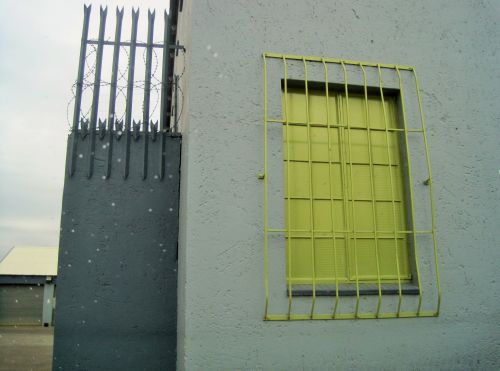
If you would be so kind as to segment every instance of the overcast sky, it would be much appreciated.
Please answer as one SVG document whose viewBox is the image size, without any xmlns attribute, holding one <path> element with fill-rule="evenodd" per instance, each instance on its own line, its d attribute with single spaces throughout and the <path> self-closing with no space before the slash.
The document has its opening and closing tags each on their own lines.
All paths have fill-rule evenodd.
<svg viewBox="0 0 500 371">
<path fill-rule="evenodd" d="M 65 150 L 68 131 L 67 112 L 68 101 L 72 98 L 71 87 L 76 77 L 83 15 L 83 2 L 70 0 L 62 1 L 44 1 L 0 0 L 0 258 L 5 250 L 15 245 L 58 246 L 65 159 Z M 106 37 L 111 38 L 114 31 L 114 15 L 117 4 L 126 8 L 123 28 L 124 38 L 129 31 L 131 7 L 140 4 L 141 13 L 139 39 L 145 39 L 145 17 L 148 7 L 156 9 L 158 30 L 164 9 L 168 9 L 169 0 L 113 1 L 92 2 L 91 36 L 97 38 L 98 5 L 108 5 L 108 18 L 110 22 L 107 27 Z"/>
</svg>

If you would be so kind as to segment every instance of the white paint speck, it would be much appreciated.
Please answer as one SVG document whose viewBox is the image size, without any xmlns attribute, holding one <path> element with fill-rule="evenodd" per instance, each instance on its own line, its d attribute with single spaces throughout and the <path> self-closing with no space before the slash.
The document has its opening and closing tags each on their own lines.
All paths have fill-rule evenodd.
<svg viewBox="0 0 500 371">
<path fill-rule="evenodd" d="M 173 208 L 169 208 L 169 212 L 172 212 L 173 210 Z"/>
<path fill-rule="evenodd" d="M 120 163 L 122 161 L 121 158 L 118 158 L 117 161 L 118 162 Z"/>
<path fill-rule="evenodd" d="M 83 158 L 83 154 L 81 152 L 78 156 L 79 158 Z"/>
<path fill-rule="evenodd" d="M 112 207 L 115 207 L 115 203 L 113 201 L 111 204 Z"/>
<path fill-rule="evenodd" d="M 154 209 L 150 208 L 147 210 L 151 213 L 153 210 Z"/>
<path fill-rule="evenodd" d="M 207 50 L 211 50 L 212 48 L 212 47 L 209 43 L 206 47 Z"/>
<path fill-rule="evenodd" d="M 214 54 L 213 52 L 213 57 L 216 58 L 218 57 L 218 53 L 216 51 Z"/>
<path fill-rule="evenodd" d="M 90 265 L 92 263 L 91 259 L 89 259 L 88 262 Z"/>
<path fill-rule="evenodd" d="M 71 229 L 71 233 L 74 233 L 75 231 L 75 229 Z"/>
</svg>

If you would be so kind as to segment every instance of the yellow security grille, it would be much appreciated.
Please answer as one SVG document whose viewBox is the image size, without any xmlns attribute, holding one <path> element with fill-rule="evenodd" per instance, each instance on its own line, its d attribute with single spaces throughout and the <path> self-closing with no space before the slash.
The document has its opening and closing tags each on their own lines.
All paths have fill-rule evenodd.
<svg viewBox="0 0 500 371">
<path fill-rule="evenodd" d="M 435 316 L 439 314 L 440 296 L 430 163 L 419 89 L 415 70 L 410 67 L 264 53 L 265 106 L 265 229 L 265 283 L 266 297 L 265 320 L 379 318 Z M 412 73 L 414 89 L 414 110 L 408 109 L 405 95 L 405 73 Z M 416 193 L 411 159 L 425 164 L 425 170 L 418 166 L 418 177 L 425 178 Z M 422 292 L 433 288 L 434 310 L 423 309 L 428 304 Z M 268 77 L 270 60 L 280 64 L 281 73 L 273 78 Z M 281 107 L 281 118 L 268 117 L 270 103 Z M 414 213 L 421 206 L 430 221 L 429 228 L 420 228 L 422 212 Z M 411 150 L 413 134 L 423 139 L 420 152 Z M 383 75 L 392 72 L 392 87 L 384 86 Z M 283 307 L 279 315 L 272 312 L 272 299 Z M 281 196 L 282 214 L 273 212 Z M 269 128 L 272 124 L 282 125 L 281 133 Z M 419 245 L 425 245 L 425 258 L 419 255 Z M 407 121 L 415 122 L 418 113 L 419 127 L 412 127 Z M 283 227 L 270 227 L 270 213 L 274 223 L 278 223 Z M 424 185 L 427 201 L 421 201 L 422 189 Z M 315 68 L 316 75 L 313 80 L 308 77 Z M 282 180 L 277 175 L 281 166 Z M 333 69 L 333 79 L 328 76 Z M 422 263 L 426 271 L 421 273 Z M 353 76 L 352 84 L 347 78 Z"/>
</svg>

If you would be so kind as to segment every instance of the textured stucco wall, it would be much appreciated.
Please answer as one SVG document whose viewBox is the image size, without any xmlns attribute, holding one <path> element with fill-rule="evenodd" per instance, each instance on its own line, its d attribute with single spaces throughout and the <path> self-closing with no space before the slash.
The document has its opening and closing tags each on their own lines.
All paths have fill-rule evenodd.
<svg viewBox="0 0 500 371">
<path fill-rule="evenodd" d="M 333 369 L 493 369 L 499 367 L 500 331 L 498 269 L 500 237 L 500 182 L 499 75 L 500 2 L 494 1 L 329 1 L 260 1 L 209 0 L 184 3 L 192 16 L 178 35 L 188 46 L 189 63 L 184 121 L 181 191 L 179 304 L 179 368 L 189 370 L 256 369 L 272 370 Z M 414 65 L 419 72 L 428 129 L 437 205 L 437 224 L 443 295 L 442 313 L 439 318 L 350 321 L 264 322 L 263 253 L 263 185 L 255 176 L 262 170 L 263 64 L 261 57 L 263 51 L 323 56 Z"/>
</svg>

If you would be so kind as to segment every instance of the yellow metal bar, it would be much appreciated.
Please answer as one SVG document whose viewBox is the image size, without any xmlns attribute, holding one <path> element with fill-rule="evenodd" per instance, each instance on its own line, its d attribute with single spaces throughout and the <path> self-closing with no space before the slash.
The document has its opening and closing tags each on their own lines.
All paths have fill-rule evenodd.
<svg viewBox="0 0 500 371">
<path fill-rule="evenodd" d="M 389 165 L 389 172 L 391 191 L 393 217 L 394 233 L 395 253 L 397 273 L 399 298 L 398 299 L 397 313 L 400 314 L 401 312 L 402 298 L 401 276 L 399 263 L 398 242 L 396 237 L 397 221 L 396 212 L 395 197 L 393 177 L 392 167 L 392 163 L 390 147 L 390 142 L 388 129 L 387 114 L 385 104 L 383 89 L 383 85 L 382 74 L 380 66 L 378 68 L 379 83 L 382 105 L 384 118 L 384 122 L 386 137 L 386 141 L 387 145 L 386 147 Z"/>
<path fill-rule="evenodd" d="M 291 226 L 291 212 L 290 191 L 291 187 L 290 176 L 290 134 L 288 122 L 288 98 L 287 75 L 287 66 L 286 59 L 283 57 L 284 90 L 284 115 L 286 134 L 286 156 L 287 160 L 286 173 L 287 205 L 287 218 L 286 229 L 288 238 L 285 245 L 287 250 L 287 259 L 288 267 L 287 271 L 288 299 L 288 316 L 291 315 L 293 296 L 293 290 L 291 277 L 292 267 L 292 239 L 290 234 Z"/>
<path fill-rule="evenodd" d="M 434 232 L 431 230 L 420 230 L 415 231 L 411 230 L 410 231 L 404 230 L 388 231 L 378 230 L 379 238 L 385 238 L 379 234 L 389 234 L 393 235 L 406 234 L 431 234 Z M 290 231 L 287 229 L 272 228 L 268 228 L 268 233 L 282 233 Z M 302 229 L 294 229 L 289 232 L 310 232 L 310 230 Z M 362 234 L 373 233 L 373 231 L 369 230 L 357 230 L 357 232 Z M 316 233 L 327 233 L 332 231 L 329 229 L 327 230 L 316 230 Z M 335 233 L 349 233 L 351 230 L 336 230 Z M 358 239 L 363 237 L 358 235 Z M 358 199 L 354 201 L 359 201 Z M 318 238 L 320 236 L 315 236 Z"/>
<path fill-rule="evenodd" d="M 365 110 L 367 130 L 368 140 L 368 151 L 370 174 L 370 183 L 372 199 L 372 214 L 374 226 L 374 239 L 375 245 L 376 265 L 377 273 L 378 295 L 378 300 L 376 312 L 376 316 L 378 317 L 382 301 L 381 279 L 380 276 L 380 265 L 379 256 L 377 227 L 376 204 L 375 199 L 374 174 L 372 154 L 371 136 L 370 125 L 370 121 L 368 105 L 368 96 L 367 85 L 366 72 L 362 64 L 360 64 L 363 76 L 364 88 L 364 92 Z M 354 193 L 352 196 L 354 200 Z"/>
<path fill-rule="evenodd" d="M 405 129 L 405 141 L 406 153 L 408 169 L 409 189 L 410 197 L 411 213 L 412 221 L 412 229 L 416 230 L 415 214 L 414 209 L 414 201 L 413 182 L 411 166 L 411 156 L 409 148 L 408 136 L 406 120 L 406 115 L 404 99 L 403 83 L 399 69 L 396 66 L 396 70 L 398 77 L 399 81 L 401 102 L 401 106 L 403 117 L 403 125 Z M 417 274 L 417 278 L 419 290 L 419 300 L 418 305 L 417 312 L 421 312 L 422 300 L 422 291 L 419 264 L 417 242 L 416 235 L 417 234 L 413 233 L 413 240 L 414 246 L 415 266 Z"/>
<path fill-rule="evenodd" d="M 308 82 L 308 76 L 307 63 L 305 59 L 303 59 L 304 66 L 305 88 L 305 101 L 307 129 L 308 158 L 309 162 L 309 184 L 310 206 L 310 216 L 311 238 L 312 270 L 312 300 L 311 311 L 310 315 L 312 319 L 314 312 L 316 297 L 316 283 L 315 260 L 315 252 L 314 229 L 315 228 L 314 221 L 314 209 L 313 192 L 312 163 L 311 138 L 311 128 L 309 124 L 309 105 Z"/>
<path fill-rule="evenodd" d="M 346 109 L 346 119 L 348 142 L 348 149 L 350 165 L 350 184 L 352 201 L 351 202 L 351 209 L 353 244 L 354 250 L 355 270 L 356 292 L 356 299 L 355 314 L 357 318 L 359 311 L 360 298 L 359 285 L 359 274 L 358 269 L 357 248 L 357 244 L 356 227 L 355 223 L 356 219 L 355 212 L 354 189 L 353 174 L 352 153 L 351 138 L 351 132 L 349 116 L 349 99 L 348 88 L 347 73 L 344 62 L 341 62 L 343 73 L 345 89 Z"/>
<path fill-rule="evenodd" d="M 307 123 L 301 122 L 289 121 L 289 126 L 307 126 Z M 310 127 L 325 127 L 328 126 L 324 123 L 320 123 L 310 122 Z M 268 119 L 268 123 L 277 123 L 284 124 L 284 121 L 280 119 Z M 403 132 L 405 129 L 393 128 L 387 128 L 390 132 L 394 131 L 395 132 Z M 367 129 L 363 126 L 359 126 L 351 125 L 351 129 L 357 129 L 364 130 Z M 407 132 L 422 132 L 422 129 L 414 129 L 408 128 Z M 385 131 L 385 129 L 379 128 L 371 128 L 372 131 Z M 341 127 L 341 125 L 330 124 L 332 128 L 337 128 Z"/>
<path fill-rule="evenodd" d="M 394 69 L 397 67 L 401 70 L 413 70 L 412 66 L 399 65 L 389 64 L 381 64 L 370 62 L 362 62 L 349 60 L 345 60 L 332 58 L 325 58 L 314 56 L 303 56 L 288 54 L 281 54 L 277 53 L 265 52 L 264 55 L 269 58 L 297 60 L 301 61 L 305 60 L 309 62 L 322 62 L 323 60 L 327 63 L 331 63 L 353 65 L 359 65 L 361 62 L 364 66 L 373 67 L 377 67 L 379 64 L 381 68 L 385 68 Z"/>
<path fill-rule="evenodd" d="M 345 247 L 346 275 L 350 276 L 349 254 L 351 242 L 350 241 L 350 229 L 349 231 L 350 222 L 348 216 L 348 201 L 349 199 L 347 189 L 347 164 L 344 151 L 344 132 L 345 128 L 342 124 L 338 129 L 337 138 L 339 149 L 339 158 L 341 166 L 340 177 L 341 175 L 342 191 L 342 201 L 345 231 L 344 240 L 345 238 Z M 337 120 L 339 123 L 343 123 L 342 106 L 341 94 L 337 94 L 336 106 L 337 112 Z M 349 159 L 351 163 L 353 159 Z"/>
<path fill-rule="evenodd" d="M 290 160 L 290 162 L 304 163 L 308 163 L 308 160 Z M 313 160 L 312 163 L 322 163 L 327 164 L 330 162 L 326 161 L 318 160 Z M 366 163 L 360 162 L 352 162 L 353 165 L 366 165 Z M 384 163 L 380 162 L 373 162 L 374 165 L 384 165 Z M 341 162 L 331 161 L 332 164 L 338 164 Z M 351 163 L 351 161 L 346 161 L 346 163 Z M 391 166 L 397 166 L 399 165 L 395 164 Z"/>
<path fill-rule="evenodd" d="M 265 54 L 263 55 L 264 65 L 264 273 L 265 295 L 265 312 L 264 317 L 266 318 L 268 314 L 269 302 L 268 256 L 268 234 L 269 230 L 268 221 L 268 142 L 267 133 L 268 129 L 267 112 L 267 63 Z"/>
<path fill-rule="evenodd" d="M 341 313 L 337 314 L 336 319 L 344 319 L 348 320 L 357 319 L 373 319 L 377 318 L 380 319 L 403 318 L 432 317 L 437 317 L 439 312 L 431 311 L 423 311 L 419 312 L 387 312 L 379 313 L 378 318 L 375 313 L 358 313 L 357 315 L 353 313 Z M 288 316 L 279 314 L 269 314 L 266 318 L 266 320 L 271 321 L 301 320 L 309 320 L 312 318 L 308 315 L 302 314 L 294 314 L 289 318 Z M 331 314 L 315 314 L 312 319 L 317 320 L 326 320 L 331 319 Z"/>
<path fill-rule="evenodd" d="M 426 155 L 428 174 L 429 198 L 430 196 L 431 210 L 432 236 L 433 240 L 434 257 L 436 276 L 436 281 L 438 297 L 437 308 L 436 312 L 439 314 L 440 311 L 441 299 L 442 294 L 441 289 L 439 268 L 437 248 L 436 227 L 435 206 L 433 190 L 432 174 L 431 169 L 429 148 L 427 139 L 425 123 L 420 92 L 419 83 L 415 68 L 413 69 L 413 72 L 419 107 L 421 122 L 421 126 L 423 134 Z"/>
<path fill-rule="evenodd" d="M 329 164 L 328 168 L 329 172 L 329 193 L 331 212 L 332 245 L 333 251 L 334 264 L 335 284 L 335 302 L 332 315 L 332 318 L 335 318 L 337 312 L 339 301 L 339 297 L 338 274 L 337 269 L 336 248 L 336 244 L 334 216 L 334 202 L 332 190 L 333 185 L 332 178 L 331 160 L 332 152 L 332 148 L 330 134 L 331 128 L 330 123 L 329 104 L 328 69 L 325 61 L 323 59 L 323 63 L 325 78 L 325 102 L 327 125 L 328 147 L 328 152 Z"/>
</svg>

